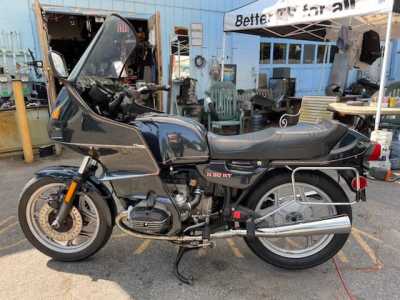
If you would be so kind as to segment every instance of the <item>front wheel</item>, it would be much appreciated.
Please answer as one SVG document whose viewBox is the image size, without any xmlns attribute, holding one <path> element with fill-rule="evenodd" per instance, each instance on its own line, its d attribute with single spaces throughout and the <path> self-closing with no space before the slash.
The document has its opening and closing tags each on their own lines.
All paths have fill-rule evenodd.
<svg viewBox="0 0 400 300">
<path fill-rule="evenodd" d="M 38 179 L 33 179 L 27 186 L 23 192 L 20 199 L 18 212 L 20 225 L 26 237 L 32 245 L 43 253 L 57 260 L 70 262 L 83 260 L 94 254 L 103 247 L 108 240 L 112 232 L 111 212 L 108 206 L 100 194 L 93 190 L 88 189 L 86 192 L 78 192 L 74 201 L 74 206 L 64 222 L 58 229 L 54 229 L 51 225 L 56 216 L 56 210 L 52 207 L 51 202 L 61 200 L 67 188 L 66 183 L 52 178 L 42 178 Z"/>
<path fill-rule="evenodd" d="M 271 264 L 278 267 L 291 270 L 312 268 L 325 262 L 337 254 L 347 241 L 349 234 L 332 234 L 327 235 L 266 239 L 268 238 L 258 238 L 254 240 L 245 239 L 251 250 L 262 259 Z M 342 188 L 330 177 L 320 172 L 313 173 L 309 172 L 299 172 L 296 176 L 296 196 L 307 202 L 342 203 L 348 203 L 349 200 Z M 281 172 L 270 178 L 253 193 L 249 199 L 248 206 L 259 215 L 265 215 L 274 210 L 286 202 L 294 199 L 290 172 Z M 302 205 L 294 202 L 269 217 L 261 223 L 258 227 L 273 227 L 292 224 L 297 222 L 310 221 L 337 215 L 347 215 L 352 221 L 352 211 L 350 206 Z"/>
</svg>

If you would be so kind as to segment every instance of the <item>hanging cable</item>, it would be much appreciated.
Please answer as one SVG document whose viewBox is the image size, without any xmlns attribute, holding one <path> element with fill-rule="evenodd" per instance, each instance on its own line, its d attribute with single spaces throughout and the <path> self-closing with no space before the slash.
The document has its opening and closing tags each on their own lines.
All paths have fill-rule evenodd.
<svg viewBox="0 0 400 300">
<path fill-rule="evenodd" d="M 356 300 L 356 299 L 352 294 L 346 283 L 338 265 L 335 259 L 336 258 L 332 258 L 332 261 L 334 265 L 339 278 L 344 289 L 349 299 L 350 300 Z"/>
</svg>

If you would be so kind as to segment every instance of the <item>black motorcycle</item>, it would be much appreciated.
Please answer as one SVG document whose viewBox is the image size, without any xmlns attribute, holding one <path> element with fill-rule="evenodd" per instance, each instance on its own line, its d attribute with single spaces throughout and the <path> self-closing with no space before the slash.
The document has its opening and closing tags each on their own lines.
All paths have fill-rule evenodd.
<svg viewBox="0 0 400 300">
<path fill-rule="evenodd" d="M 139 104 L 140 100 L 167 88 L 151 84 L 134 87 L 124 84 L 126 65 L 137 44 L 136 34 L 129 22 L 117 15 L 110 15 L 68 78 L 62 56 L 54 52 L 49 53 L 54 70 L 64 85 L 51 115 L 48 134 L 52 140 L 78 152 L 85 156 L 80 167 L 56 166 L 39 171 L 25 187 L 19 201 L 19 220 L 27 239 L 40 251 L 57 260 L 71 262 L 85 259 L 99 251 L 107 242 L 115 225 L 134 238 L 169 241 L 180 246 L 174 270 L 180 280 L 189 284 L 192 280 L 179 272 L 179 262 L 186 251 L 213 246 L 216 240 L 242 236 L 252 251 L 268 263 L 286 269 L 304 269 L 320 265 L 335 255 L 345 244 L 352 227 L 352 205 L 366 200 L 365 164 L 371 154 L 376 157 L 378 148 L 365 137 L 337 122 L 327 121 L 316 125 L 302 124 L 284 129 L 274 128 L 238 136 L 220 136 L 209 132 L 199 123 L 190 119 L 165 114 Z M 343 180 L 354 195 L 354 200 L 350 200 L 337 179 Z"/>
</svg>

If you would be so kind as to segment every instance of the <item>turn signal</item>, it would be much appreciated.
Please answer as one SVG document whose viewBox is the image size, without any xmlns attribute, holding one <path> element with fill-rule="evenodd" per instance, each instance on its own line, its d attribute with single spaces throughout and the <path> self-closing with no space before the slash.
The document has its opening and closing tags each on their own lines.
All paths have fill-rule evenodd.
<svg viewBox="0 0 400 300">
<path fill-rule="evenodd" d="M 380 144 L 376 143 L 373 146 L 373 148 L 370 155 L 368 159 L 368 161 L 376 161 L 380 159 L 382 151 L 382 146 Z"/>
<path fill-rule="evenodd" d="M 366 177 L 360 176 L 359 179 L 359 186 L 357 183 L 357 178 L 354 178 L 351 183 L 352 189 L 356 191 L 358 190 L 358 185 L 361 191 L 366 189 L 368 185 L 368 182 Z"/>
<path fill-rule="evenodd" d="M 54 120 L 59 120 L 61 115 L 61 106 L 59 106 L 57 107 L 53 110 L 51 114 L 51 118 Z"/>
</svg>

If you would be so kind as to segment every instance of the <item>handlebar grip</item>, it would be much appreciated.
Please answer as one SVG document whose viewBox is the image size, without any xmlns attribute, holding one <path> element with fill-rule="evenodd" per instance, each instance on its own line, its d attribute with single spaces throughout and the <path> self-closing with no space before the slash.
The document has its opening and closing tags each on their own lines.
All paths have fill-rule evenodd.
<svg viewBox="0 0 400 300">
<path fill-rule="evenodd" d="M 144 86 L 138 89 L 139 92 L 145 94 L 145 93 L 161 91 L 170 91 L 170 87 L 166 85 L 147 85 L 149 86 Z"/>
</svg>

